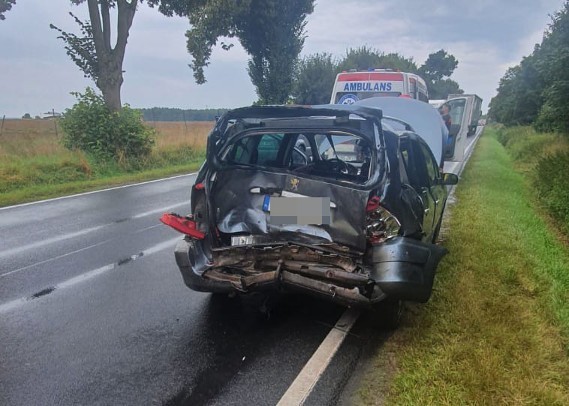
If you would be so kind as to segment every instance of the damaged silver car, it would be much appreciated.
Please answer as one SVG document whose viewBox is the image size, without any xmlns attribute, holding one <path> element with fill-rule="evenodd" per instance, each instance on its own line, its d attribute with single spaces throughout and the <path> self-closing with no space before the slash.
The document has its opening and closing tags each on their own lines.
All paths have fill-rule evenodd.
<svg viewBox="0 0 569 406">
<path fill-rule="evenodd" d="M 241 293 L 296 290 L 327 298 L 345 305 L 370 305 L 405 301 L 426 302 L 431 295 L 436 267 L 446 251 L 435 243 L 447 197 L 447 185 L 457 184 L 457 175 L 440 173 L 440 164 L 425 141 L 406 123 L 396 118 L 383 117 L 381 109 L 355 105 L 306 107 L 290 106 L 240 108 L 229 112 L 218 120 L 208 139 L 206 161 L 200 170 L 191 192 L 191 214 L 183 217 L 170 213 L 163 216 L 162 221 L 186 235 L 176 247 L 175 257 L 185 283 L 191 289 L 204 292 Z"/>
</svg>

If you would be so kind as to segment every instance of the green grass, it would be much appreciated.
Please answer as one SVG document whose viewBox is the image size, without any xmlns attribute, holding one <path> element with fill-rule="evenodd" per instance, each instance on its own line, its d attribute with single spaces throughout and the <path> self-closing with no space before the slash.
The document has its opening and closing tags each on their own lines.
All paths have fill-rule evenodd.
<svg viewBox="0 0 569 406">
<path fill-rule="evenodd" d="M 70 151 L 64 148 L 61 141 L 62 134 L 57 121 L 45 120 L 6 120 L 0 139 L 0 206 L 4 206 L 130 183 L 195 171 L 204 160 L 206 139 L 212 127 L 213 122 L 169 123 L 152 123 L 157 132 L 156 143 L 150 155 L 136 161 L 116 163 L 106 163 L 95 160 L 78 151 Z"/>
<path fill-rule="evenodd" d="M 196 151 L 188 146 L 173 148 L 164 148 L 154 152 L 144 160 L 121 165 L 114 163 L 105 163 L 97 162 L 87 158 L 83 153 L 64 151 L 48 155 L 20 156 L 13 156 L 0 162 L 0 207 L 26 202 L 99 189 L 111 186 L 120 185 L 185 173 L 197 170 L 203 161 L 204 157 L 203 151 Z"/>
<path fill-rule="evenodd" d="M 514 170 L 513 160 L 497 140 L 494 129 L 488 129 L 480 141 L 459 185 L 456 194 L 458 203 L 453 207 L 444 242 L 450 253 L 439 266 L 433 297 L 427 305 L 411 305 L 402 326 L 377 353 L 370 372 L 363 381 L 355 404 L 378 404 L 378 393 L 387 391 L 386 404 L 457 405 L 471 404 L 492 405 L 569 405 L 569 249 L 559 241 L 538 212 L 533 192 L 521 174 Z M 393 381 L 385 390 L 385 368 L 392 369 Z"/>
</svg>

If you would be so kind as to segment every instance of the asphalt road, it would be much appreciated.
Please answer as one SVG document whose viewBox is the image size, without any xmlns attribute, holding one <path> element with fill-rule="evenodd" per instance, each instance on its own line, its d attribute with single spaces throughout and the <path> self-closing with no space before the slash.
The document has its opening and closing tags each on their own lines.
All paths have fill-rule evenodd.
<svg viewBox="0 0 569 406">
<path fill-rule="evenodd" d="M 198 405 L 202 404 L 275 405 L 343 312 L 344 308 L 309 298 L 290 296 L 273 305 L 271 316 L 260 314 L 253 303 L 237 300 L 213 300 L 210 295 L 193 292 L 184 286 L 173 256 L 173 249 L 179 234 L 159 223 L 158 218 L 165 211 L 187 212 L 191 175 L 171 179 L 0 210 L 0 405 L 7 405 Z M 343 373 L 320 384 L 313 404 L 328 403 L 338 394 L 352 361 L 335 369 Z M 343 347 L 339 356 L 353 360 L 358 356 L 358 338 L 354 335 Z"/>
<path fill-rule="evenodd" d="M 174 260 L 173 249 L 180 235 L 158 222 L 158 217 L 165 211 L 187 212 L 192 175 L 8 208 L 0 209 L 0 405 L 275 405 L 286 391 L 345 310 L 341 307 L 309 297 L 287 296 L 272 304 L 270 315 L 260 314 L 254 301 L 222 300 L 186 289 Z M 333 404 L 340 397 L 343 387 L 372 344 L 374 348 L 387 337 L 374 326 L 373 317 L 368 315 L 359 320 L 304 404 L 311 405 Z"/>
</svg>

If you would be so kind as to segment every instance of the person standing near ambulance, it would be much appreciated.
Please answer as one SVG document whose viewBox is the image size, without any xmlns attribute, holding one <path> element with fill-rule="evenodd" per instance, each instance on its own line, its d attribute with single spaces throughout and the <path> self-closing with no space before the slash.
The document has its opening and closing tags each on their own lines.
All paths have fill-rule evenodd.
<svg viewBox="0 0 569 406">
<path fill-rule="evenodd" d="M 450 114 L 451 106 L 445 103 L 439 109 L 439 111 L 444 122 L 446 126 L 450 133 L 450 130 L 452 122 Z"/>
</svg>

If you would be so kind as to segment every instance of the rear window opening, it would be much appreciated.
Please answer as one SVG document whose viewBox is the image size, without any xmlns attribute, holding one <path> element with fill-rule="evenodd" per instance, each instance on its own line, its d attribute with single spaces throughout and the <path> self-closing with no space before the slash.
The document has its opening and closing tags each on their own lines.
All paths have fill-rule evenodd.
<svg viewBox="0 0 569 406">
<path fill-rule="evenodd" d="M 324 178 L 346 180 L 363 185 L 370 177 L 373 169 L 372 165 L 374 154 L 370 143 L 365 139 L 354 134 L 336 131 L 334 132 L 314 132 L 292 133 L 276 132 L 256 133 L 240 137 L 226 148 L 221 159 L 228 165 L 244 166 L 257 168 L 279 170 L 298 174 L 304 176 L 315 176 Z"/>
</svg>

